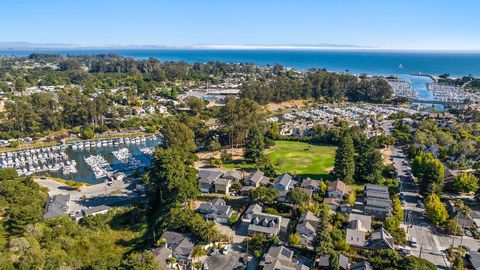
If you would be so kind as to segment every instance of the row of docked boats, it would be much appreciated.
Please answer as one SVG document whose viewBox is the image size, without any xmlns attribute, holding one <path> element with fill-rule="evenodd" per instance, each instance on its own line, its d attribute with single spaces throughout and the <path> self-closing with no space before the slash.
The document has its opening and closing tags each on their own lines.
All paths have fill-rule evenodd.
<svg viewBox="0 0 480 270">
<path fill-rule="evenodd" d="M 144 166 L 141 161 L 135 158 L 130 151 L 126 148 L 122 148 L 117 151 L 113 151 L 112 153 L 115 158 L 121 163 L 122 163 L 123 168 L 125 171 L 129 171 L 138 169 Z"/>
<path fill-rule="evenodd" d="M 65 152 L 63 147 L 59 146 L 51 146 L 53 147 L 48 147 L 7 152 L 0 153 L 0 168 L 12 168 L 16 170 L 19 175 L 30 175 L 35 173 L 52 172 L 63 170 L 64 174 L 76 173 L 76 163 L 70 160 Z"/>
<path fill-rule="evenodd" d="M 149 136 L 126 137 L 111 139 L 107 139 L 90 141 L 72 142 L 71 147 L 74 150 L 90 149 L 94 148 L 111 147 L 124 145 L 139 144 L 145 143 L 148 140 L 154 140 L 158 138 L 158 135 L 147 135 Z"/>
<path fill-rule="evenodd" d="M 92 155 L 84 158 L 85 161 L 92 171 L 96 179 L 99 179 L 105 177 L 110 177 L 114 172 L 113 168 L 110 165 L 105 159 L 103 156 L 99 155 Z"/>
<path fill-rule="evenodd" d="M 141 145 L 147 142 L 147 140 L 155 140 L 160 138 L 159 135 L 147 135 L 149 136 L 126 137 L 111 139 L 65 143 L 55 146 L 39 148 L 34 148 L 8 152 L 0 152 L 0 168 L 12 168 L 16 169 L 19 175 L 29 175 L 38 173 L 55 172 L 60 172 L 64 175 L 68 175 L 77 173 L 77 162 L 69 157 L 65 151 L 70 147 L 75 150 L 109 147 L 115 147 L 131 145 Z M 99 156 L 90 156 L 84 158 L 96 178 L 111 177 L 115 171 L 113 170 L 111 166 L 103 157 Z M 112 153 L 122 164 L 124 171 L 131 171 L 141 168 L 145 166 L 142 162 L 134 157 L 126 147 Z M 140 151 L 146 155 L 150 155 L 147 153 L 153 153 L 153 147 L 140 148 L 149 150 Z"/>
</svg>

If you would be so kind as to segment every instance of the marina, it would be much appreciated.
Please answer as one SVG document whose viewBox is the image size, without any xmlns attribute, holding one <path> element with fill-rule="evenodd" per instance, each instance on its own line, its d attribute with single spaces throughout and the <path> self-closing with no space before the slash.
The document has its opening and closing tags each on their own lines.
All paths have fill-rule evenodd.
<svg viewBox="0 0 480 270">
<path fill-rule="evenodd" d="M 122 138 L 75 142 L 50 147 L 20 150 L 12 152 L 4 152 L 0 153 L 0 168 L 15 168 L 20 175 L 48 175 L 61 178 L 67 180 L 71 180 L 93 184 L 104 182 L 105 180 L 114 179 L 120 172 L 127 175 L 150 166 L 151 159 L 155 146 L 161 142 L 160 136 L 155 135 L 148 136 L 128 137 Z"/>
</svg>

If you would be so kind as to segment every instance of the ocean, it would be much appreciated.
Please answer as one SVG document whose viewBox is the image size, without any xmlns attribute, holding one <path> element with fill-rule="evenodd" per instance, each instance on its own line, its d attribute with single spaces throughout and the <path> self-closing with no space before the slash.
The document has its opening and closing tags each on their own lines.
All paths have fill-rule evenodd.
<svg viewBox="0 0 480 270">
<path fill-rule="evenodd" d="M 254 63 L 258 65 L 268 65 L 281 64 L 285 66 L 301 70 L 307 70 L 313 68 L 324 68 L 330 71 L 340 72 L 363 73 L 374 75 L 397 75 L 418 73 L 436 75 L 446 73 L 456 77 L 471 75 L 480 77 L 480 53 L 440 52 L 373 51 L 369 50 L 364 51 L 336 50 L 221 50 L 157 49 L 100 49 L 96 50 L 84 49 L 72 49 L 70 50 L 0 50 L 0 55 L 7 55 L 26 56 L 33 52 L 43 52 L 67 55 L 114 53 L 122 56 L 140 59 L 156 58 L 161 61 L 173 61 L 200 62 L 217 61 L 238 63 L 243 62 Z"/>
</svg>

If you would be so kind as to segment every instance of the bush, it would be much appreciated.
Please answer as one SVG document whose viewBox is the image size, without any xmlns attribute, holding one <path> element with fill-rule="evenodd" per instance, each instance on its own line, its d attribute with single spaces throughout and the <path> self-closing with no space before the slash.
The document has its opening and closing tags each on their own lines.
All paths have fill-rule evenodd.
<svg viewBox="0 0 480 270">
<path fill-rule="evenodd" d="M 225 150 L 222 150 L 221 153 L 221 158 L 220 158 L 224 164 L 228 163 L 232 161 L 232 154 Z"/>
<path fill-rule="evenodd" d="M 20 146 L 20 142 L 18 140 L 14 140 L 10 142 L 10 147 L 13 148 L 18 148 Z"/>
<path fill-rule="evenodd" d="M 95 135 L 93 130 L 89 127 L 87 127 L 82 129 L 81 134 L 83 139 L 92 139 L 94 136 Z"/>
</svg>

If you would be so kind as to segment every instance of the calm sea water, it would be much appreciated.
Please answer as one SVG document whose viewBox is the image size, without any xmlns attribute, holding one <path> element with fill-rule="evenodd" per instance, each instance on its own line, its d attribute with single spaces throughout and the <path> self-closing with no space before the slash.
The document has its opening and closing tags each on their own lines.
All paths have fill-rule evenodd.
<svg viewBox="0 0 480 270">
<path fill-rule="evenodd" d="M 165 61 L 207 62 L 212 61 L 235 62 L 247 62 L 259 65 L 273 65 L 277 63 L 290 67 L 302 70 L 307 70 L 311 68 L 325 68 L 330 71 L 360 73 L 365 73 L 375 75 L 393 75 L 417 73 L 436 75 L 448 73 L 452 76 L 474 75 L 480 77 L 480 53 L 426 52 L 360 51 L 305 50 L 205 50 L 151 49 L 104 49 L 100 50 L 30 50 L 0 50 L 0 55 L 10 55 L 25 56 L 33 52 L 40 52 L 55 53 L 66 55 L 113 53 L 132 58 L 145 59 L 152 57 Z"/>
<path fill-rule="evenodd" d="M 141 148 L 146 147 L 156 147 L 160 142 L 159 138 L 152 140 L 147 138 L 146 142 L 139 144 L 134 144 L 118 146 L 107 146 L 100 148 L 94 148 L 78 150 L 73 150 L 70 148 L 66 149 L 65 153 L 67 154 L 70 160 L 75 160 L 77 164 L 77 173 L 64 175 L 61 170 L 57 172 L 42 173 L 43 175 L 47 174 L 53 176 L 69 180 L 73 180 L 79 182 L 83 182 L 93 184 L 103 183 L 106 178 L 96 179 L 91 169 L 85 161 L 85 157 L 88 157 L 92 155 L 102 155 L 115 171 L 123 171 L 123 164 L 113 156 L 112 152 L 126 147 L 134 157 L 148 167 L 151 165 L 151 157 L 144 154 L 140 151 Z"/>
</svg>

